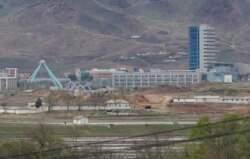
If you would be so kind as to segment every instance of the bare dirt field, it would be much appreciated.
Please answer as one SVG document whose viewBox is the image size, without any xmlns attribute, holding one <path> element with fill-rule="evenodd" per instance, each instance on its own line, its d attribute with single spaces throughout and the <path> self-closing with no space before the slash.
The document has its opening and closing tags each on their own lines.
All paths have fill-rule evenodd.
<svg viewBox="0 0 250 159">
<path fill-rule="evenodd" d="M 116 99 L 124 99 L 130 102 L 132 107 L 139 109 L 144 109 L 145 106 L 151 106 L 153 111 L 164 112 L 184 112 L 189 113 L 212 112 L 236 112 L 243 113 L 248 112 L 248 106 L 244 105 L 224 105 L 220 104 L 210 105 L 212 104 L 206 105 L 202 104 L 198 105 L 191 105 L 193 104 L 185 105 L 172 105 L 170 108 L 171 100 L 175 97 L 191 97 L 199 95 L 204 95 L 227 96 L 239 96 L 250 97 L 250 83 L 220 84 L 202 83 L 203 84 L 193 85 L 177 86 L 167 85 L 153 86 L 149 88 L 142 88 L 131 91 L 121 92 L 117 92 Z M 6 103 L 10 106 L 27 106 L 27 103 L 31 102 L 35 102 L 38 97 L 44 98 L 43 97 L 49 94 L 50 90 L 36 90 L 29 93 L 2 94 L 0 94 L 0 103 Z M 103 95 L 84 95 L 83 98 L 88 97 L 89 102 L 103 102 L 109 99 L 113 98 L 114 94 L 105 94 Z M 56 97 L 60 102 L 64 101 L 62 98 L 65 91 L 55 91 Z M 75 97 L 71 94 L 72 100 L 70 99 L 71 104 L 75 104 Z"/>
<path fill-rule="evenodd" d="M 36 100 L 39 96 L 34 95 L 22 94 L 10 94 L 12 95 L 8 94 L 1 94 L 0 101 L 1 106 L 4 102 L 7 106 L 27 106 L 27 103 L 33 102 L 37 101 Z"/>
<path fill-rule="evenodd" d="M 250 83 L 221 84 L 204 83 L 204 84 L 193 85 L 187 86 L 172 86 L 168 85 L 154 86 L 150 88 L 146 88 L 140 89 L 126 96 L 127 100 L 135 104 L 136 108 L 141 109 L 148 105 L 150 105 L 154 111 L 164 111 L 175 113 L 212 113 L 210 112 L 217 113 L 235 112 L 239 113 L 244 114 L 248 112 L 249 106 L 247 105 L 218 104 L 195 104 L 175 105 L 171 105 L 171 100 L 175 97 L 191 97 L 199 95 L 203 95 L 226 96 L 239 96 L 250 97 Z"/>
</svg>

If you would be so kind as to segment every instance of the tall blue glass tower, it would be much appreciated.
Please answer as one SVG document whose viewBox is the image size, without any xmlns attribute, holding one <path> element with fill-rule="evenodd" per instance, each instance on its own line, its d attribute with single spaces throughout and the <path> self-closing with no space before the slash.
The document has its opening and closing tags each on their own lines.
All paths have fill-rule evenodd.
<svg viewBox="0 0 250 159">
<path fill-rule="evenodd" d="M 199 27 L 197 26 L 190 26 L 189 29 L 189 46 L 188 50 L 189 60 L 189 70 L 194 70 L 199 69 L 199 55 L 200 57 L 199 48 Z"/>
</svg>

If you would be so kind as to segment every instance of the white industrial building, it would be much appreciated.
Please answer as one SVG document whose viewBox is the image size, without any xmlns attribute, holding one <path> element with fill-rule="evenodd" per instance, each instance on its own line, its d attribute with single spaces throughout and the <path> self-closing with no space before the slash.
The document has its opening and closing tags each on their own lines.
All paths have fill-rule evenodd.
<svg viewBox="0 0 250 159">
<path fill-rule="evenodd" d="M 231 104 L 250 104 L 250 98 L 248 97 L 228 97 L 212 96 L 196 96 L 192 97 L 182 98 L 183 97 L 178 98 L 178 97 L 173 99 L 173 103 L 179 104 L 192 103 L 214 103 Z"/>
<path fill-rule="evenodd" d="M 104 103 L 96 104 L 91 104 L 80 106 L 53 106 L 49 109 L 54 111 L 58 110 L 61 111 L 68 110 L 72 111 L 81 110 L 127 110 L 131 109 L 130 104 L 128 101 L 122 100 L 109 100 Z"/>
<path fill-rule="evenodd" d="M 127 88 L 144 87 L 148 87 L 154 85 L 168 84 L 173 85 L 180 85 L 195 84 L 200 83 L 201 79 L 201 73 L 196 71 L 184 70 L 183 71 L 179 70 L 160 70 L 162 71 L 146 72 L 121 72 L 113 73 L 112 82 L 113 89 L 114 88 L 123 88 L 121 87 Z"/>
</svg>

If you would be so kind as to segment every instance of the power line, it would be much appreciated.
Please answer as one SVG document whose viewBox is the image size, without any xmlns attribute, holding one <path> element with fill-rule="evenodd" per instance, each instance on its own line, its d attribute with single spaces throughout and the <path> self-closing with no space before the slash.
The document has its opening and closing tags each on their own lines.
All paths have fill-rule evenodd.
<svg viewBox="0 0 250 159">
<path fill-rule="evenodd" d="M 84 144 L 76 145 L 72 146 L 68 146 L 59 148 L 51 149 L 43 151 L 38 151 L 27 153 L 17 155 L 7 156 L 0 157 L 0 159 L 10 158 L 14 158 L 22 156 L 28 156 L 34 154 L 46 153 L 50 152 L 57 151 L 74 148 L 90 145 L 100 144 L 114 142 L 114 141 L 118 141 L 130 139 L 142 137 L 154 136 L 164 134 L 178 131 L 187 130 L 194 128 L 199 128 L 204 127 L 213 126 L 217 125 L 231 122 L 235 122 L 245 120 L 250 119 L 250 116 L 246 116 L 248 117 L 244 117 L 233 119 L 225 120 L 217 122 L 205 124 L 199 125 L 191 126 L 180 128 L 169 130 L 158 132 L 147 134 L 134 136 L 121 138 L 111 140 L 96 142 Z"/>
<path fill-rule="evenodd" d="M 100 144 L 112 142 L 117 141 L 125 140 L 130 139 L 150 136 L 154 136 L 163 134 L 170 133 L 178 131 L 187 130 L 194 128 L 199 128 L 204 127 L 213 126 L 226 123 L 230 122 L 234 122 L 250 119 L 250 116 L 246 116 L 248 117 L 244 117 L 233 119 L 225 120 L 217 122 L 204 124 L 200 125 L 191 126 L 187 126 L 182 128 L 178 128 L 164 131 L 152 133 L 148 134 L 140 135 L 133 136 L 120 138 L 111 140 L 95 142 L 93 143 L 88 143 L 91 144 Z"/>
<path fill-rule="evenodd" d="M 245 130 L 232 131 L 216 134 L 202 136 L 188 139 L 176 141 L 172 141 L 160 142 L 157 143 L 144 145 L 140 146 L 136 146 L 125 149 L 119 149 L 115 151 L 97 151 L 86 153 L 81 155 L 69 156 L 63 156 L 56 159 L 70 159 L 73 157 L 86 157 L 100 155 L 112 153 L 123 153 L 130 150 L 138 150 L 147 148 L 158 147 L 173 145 L 179 143 L 188 143 L 198 141 L 202 141 L 206 140 L 215 139 L 227 136 L 233 136 L 231 135 L 241 134 L 245 133 L 250 132 L 250 129 L 243 129 Z"/>
</svg>

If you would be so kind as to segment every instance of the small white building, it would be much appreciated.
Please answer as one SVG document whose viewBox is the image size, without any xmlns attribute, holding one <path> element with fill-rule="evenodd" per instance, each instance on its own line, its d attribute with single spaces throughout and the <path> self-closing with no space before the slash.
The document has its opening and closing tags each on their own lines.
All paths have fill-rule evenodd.
<svg viewBox="0 0 250 159">
<path fill-rule="evenodd" d="M 108 109 L 131 109 L 130 106 L 129 102 L 124 100 L 110 100 L 106 102 L 105 102 L 107 110 Z"/>
<path fill-rule="evenodd" d="M 224 75 L 224 83 L 232 83 L 233 81 L 233 76 L 231 75 Z"/>
<path fill-rule="evenodd" d="M 81 116 L 76 116 L 75 118 L 74 116 L 73 123 L 73 124 L 80 125 L 84 125 L 88 124 L 88 118 Z"/>
</svg>

